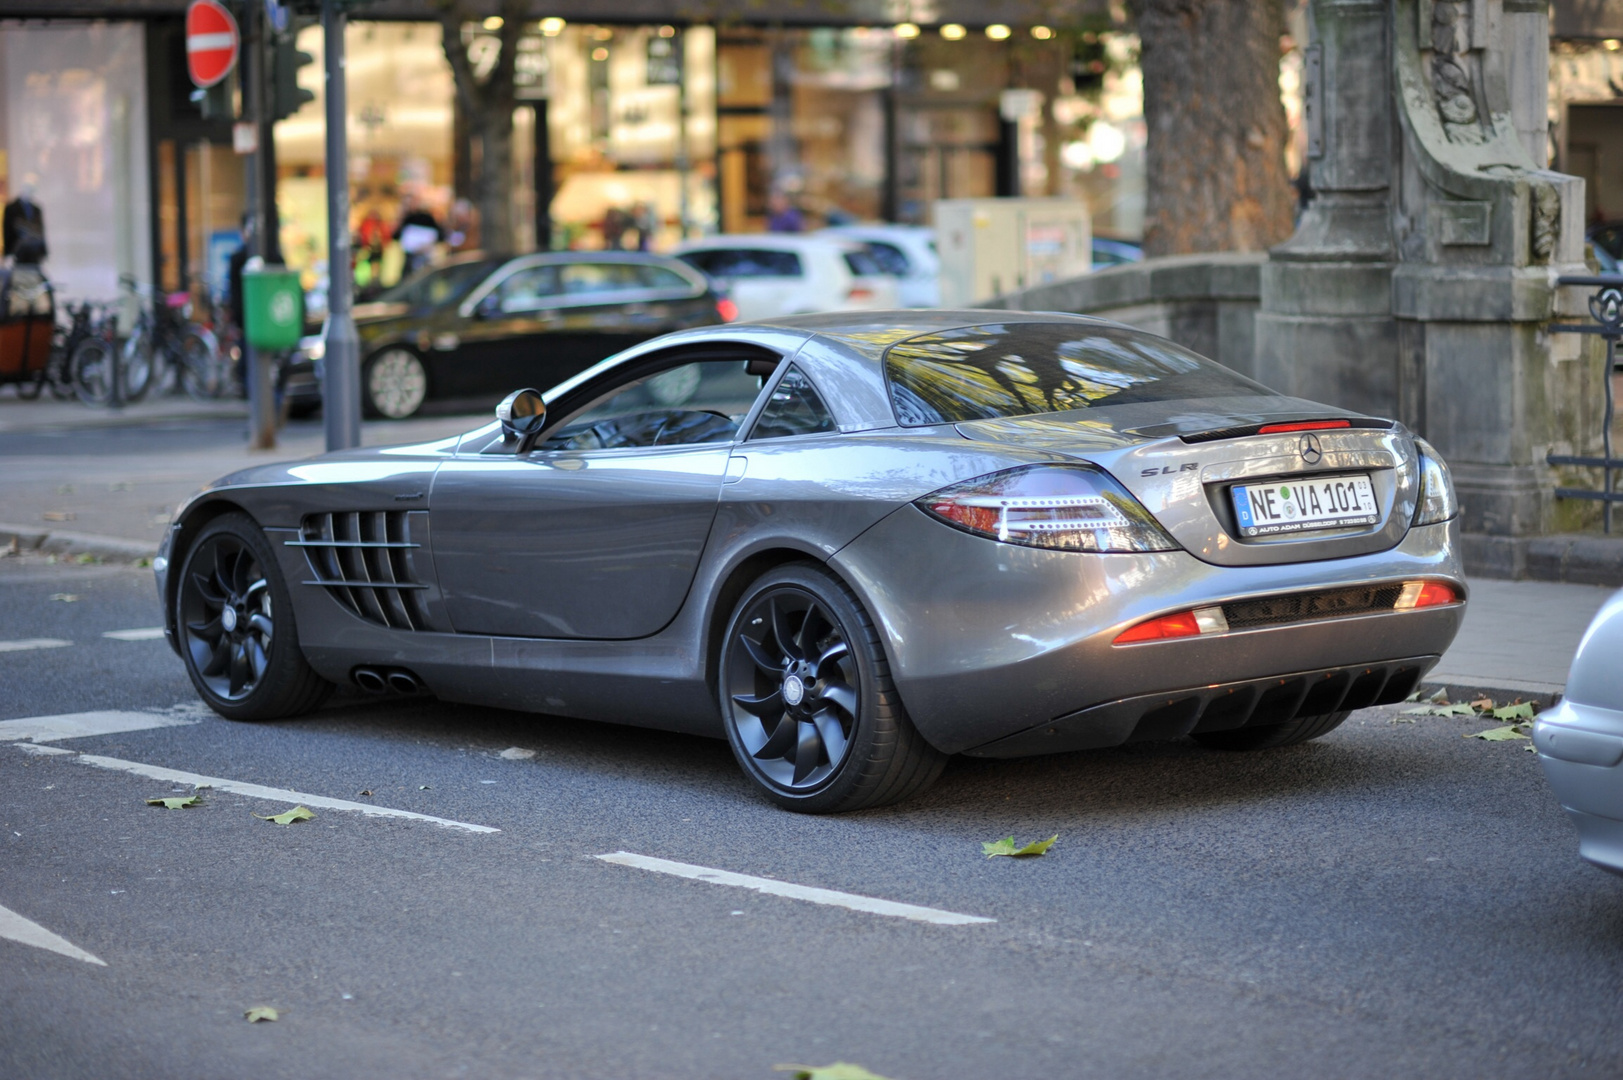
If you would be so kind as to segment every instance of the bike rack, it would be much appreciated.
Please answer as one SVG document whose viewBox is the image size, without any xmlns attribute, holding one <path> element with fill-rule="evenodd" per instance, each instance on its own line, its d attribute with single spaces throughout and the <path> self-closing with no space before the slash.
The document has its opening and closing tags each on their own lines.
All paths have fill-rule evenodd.
<svg viewBox="0 0 1623 1080">
<path fill-rule="evenodd" d="M 1555 497 L 1597 500 L 1603 501 L 1603 532 L 1611 533 L 1613 505 L 1623 501 L 1623 494 L 1615 491 L 1613 471 L 1623 468 L 1623 459 L 1614 458 L 1612 432 L 1615 410 L 1613 381 L 1616 368 L 1616 344 L 1623 335 L 1623 274 L 1563 276 L 1557 279 L 1557 286 L 1587 286 L 1597 288 L 1588 301 L 1589 312 L 1597 324 L 1550 324 L 1550 332 L 1562 333 L 1597 334 L 1605 340 L 1606 347 L 1603 383 L 1605 394 L 1603 429 L 1603 457 L 1548 454 L 1547 464 L 1600 468 L 1604 471 L 1602 491 L 1556 487 Z"/>
</svg>

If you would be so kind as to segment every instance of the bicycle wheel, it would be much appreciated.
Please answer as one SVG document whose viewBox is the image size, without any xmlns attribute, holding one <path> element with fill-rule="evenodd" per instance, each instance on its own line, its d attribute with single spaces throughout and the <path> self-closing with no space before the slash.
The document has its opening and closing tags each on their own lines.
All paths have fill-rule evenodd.
<svg viewBox="0 0 1623 1080">
<path fill-rule="evenodd" d="M 127 403 L 140 400 L 153 385 L 157 359 L 148 334 L 143 331 L 138 331 L 125 341 L 122 348 L 124 381 L 123 398 Z"/>
<path fill-rule="evenodd" d="M 87 405 L 100 406 L 108 404 L 112 400 L 114 371 L 116 356 L 113 344 L 101 336 L 90 336 L 80 341 L 71 354 L 69 364 L 72 385 L 77 396 Z"/>
<path fill-rule="evenodd" d="M 221 395 L 223 381 L 218 350 L 207 331 L 189 325 L 181 333 L 173 345 L 181 386 L 189 396 L 198 401 L 213 400 Z"/>
</svg>

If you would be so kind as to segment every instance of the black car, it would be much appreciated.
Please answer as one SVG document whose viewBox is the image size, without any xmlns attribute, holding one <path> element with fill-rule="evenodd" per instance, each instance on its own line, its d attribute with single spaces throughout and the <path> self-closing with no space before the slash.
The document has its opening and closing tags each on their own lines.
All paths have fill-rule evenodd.
<svg viewBox="0 0 1623 1080">
<path fill-rule="evenodd" d="M 670 331 L 730 321 L 734 312 L 730 301 L 702 274 L 676 259 L 632 252 L 555 252 L 508 257 L 464 256 L 416 275 L 353 311 L 360 340 L 362 406 L 367 415 L 398 419 L 414 415 L 426 400 L 504 394 L 517 385 L 551 386 L 632 345 Z M 283 388 L 291 414 L 309 413 L 319 405 L 324 341 L 318 336 L 304 340 L 285 370 Z"/>
</svg>

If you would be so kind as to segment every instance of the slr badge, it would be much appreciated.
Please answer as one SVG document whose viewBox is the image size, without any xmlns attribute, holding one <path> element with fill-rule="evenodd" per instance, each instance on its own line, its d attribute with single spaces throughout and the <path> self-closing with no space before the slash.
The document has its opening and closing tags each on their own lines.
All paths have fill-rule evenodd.
<svg viewBox="0 0 1623 1080">
<path fill-rule="evenodd" d="M 1315 465 L 1321 461 L 1323 454 L 1320 442 L 1317 436 L 1309 433 L 1302 436 L 1299 445 L 1300 453 L 1304 462 L 1309 465 Z"/>
</svg>

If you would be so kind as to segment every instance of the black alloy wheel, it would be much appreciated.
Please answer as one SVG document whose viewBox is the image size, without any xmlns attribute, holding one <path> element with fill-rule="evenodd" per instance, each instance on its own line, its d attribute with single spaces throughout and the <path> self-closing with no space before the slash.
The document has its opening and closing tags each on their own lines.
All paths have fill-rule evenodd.
<svg viewBox="0 0 1623 1080">
<path fill-rule="evenodd" d="M 224 717 L 246 720 L 272 719 L 304 713 L 318 706 L 332 686 L 310 669 L 298 646 L 288 594 L 267 540 L 252 520 L 241 514 L 227 514 L 209 523 L 187 553 L 176 589 L 175 625 L 188 675 L 205 702 Z"/>
<path fill-rule="evenodd" d="M 730 745 L 746 774 L 768 798 L 793 810 L 820 813 L 857 809 L 900 800 L 922 790 L 937 778 L 946 759 L 923 740 L 907 717 L 889 675 L 889 667 L 871 620 L 848 588 L 821 568 L 804 563 L 774 569 L 753 585 L 738 604 L 726 634 L 719 681 L 721 703 Z"/>
</svg>

